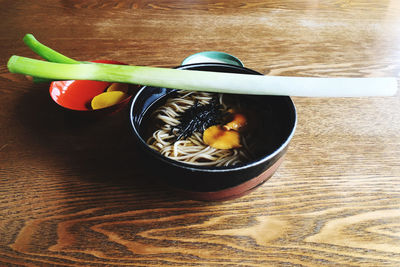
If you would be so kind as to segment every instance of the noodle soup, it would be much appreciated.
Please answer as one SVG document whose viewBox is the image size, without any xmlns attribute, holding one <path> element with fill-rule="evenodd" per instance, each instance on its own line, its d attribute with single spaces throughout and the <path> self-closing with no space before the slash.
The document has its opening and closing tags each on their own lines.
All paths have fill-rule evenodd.
<svg viewBox="0 0 400 267">
<path fill-rule="evenodd" d="M 269 179 L 280 165 L 282 161 L 295 130 L 297 120 L 295 107 L 289 96 L 262 96 L 201 93 L 197 92 L 180 91 L 172 89 L 145 86 L 136 95 L 131 103 L 130 117 L 133 134 L 144 153 L 140 155 L 146 158 L 146 170 L 151 173 L 151 177 L 155 177 L 189 198 L 201 200 L 225 200 L 235 198 L 248 193 L 262 184 Z M 228 149 L 215 149 L 209 145 L 204 145 L 205 139 L 209 144 L 206 132 L 214 132 L 208 130 L 229 131 L 231 137 L 238 137 L 239 142 L 231 142 L 234 146 Z M 229 72 L 261 75 L 254 71 L 246 68 L 225 64 L 207 63 L 182 66 L 178 67 L 184 69 Z M 204 114 L 210 110 L 211 105 L 212 114 L 222 114 L 222 117 L 215 116 L 207 117 L 200 125 L 200 130 L 185 119 L 197 113 L 202 120 Z M 235 129 L 229 122 L 237 113 L 244 116 L 246 124 L 243 128 Z M 187 125 L 192 131 L 185 131 Z M 228 111 L 233 108 L 233 112 Z"/>
<path fill-rule="evenodd" d="M 177 90 L 161 101 L 162 103 L 154 107 L 146 124 L 146 143 L 153 149 L 168 158 L 190 164 L 201 166 L 235 166 L 246 163 L 256 158 L 261 154 L 266 140 L 262 140 L 263 138 L 268 139 L 265 122 L 261 117 L 269 117 L 268 110 L 261 106 L 254 98 L 235 95 L 200 92 L 192 92 Z M 237 114 L 242 114 L 245 118 L 246 124 L 240 132 L 240 147 L 228 149 L 222 149 L 216 148 L 205 143 L 203 134 L 207 127 L 220 124 L 225 124 L 232 120 L 233 115 L 228 111 L 235 110 Z M 183 138 L 179 128 L 187 112 L 194 107 L 199 107 L 191 115 L 190 122 L 185 125 L 188 128 L 197 122 L 202 119 L 206 121 L 203 125 Z M 213 106 L 219 107 L 213 112 L 218 114 L 219 118 L 212 113 Z M 210 122 L 207 115 L 215 120 Z M 210 105 L 209 111 L 205 108 Z M 212 102 L 216 103 L 212 106 Z"/>
</svg>

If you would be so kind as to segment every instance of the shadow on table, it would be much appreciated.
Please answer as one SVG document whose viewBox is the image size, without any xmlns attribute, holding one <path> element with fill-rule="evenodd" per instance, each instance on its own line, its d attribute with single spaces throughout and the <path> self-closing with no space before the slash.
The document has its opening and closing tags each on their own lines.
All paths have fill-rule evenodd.
<svg viewBox="0 0 400 267">
<path fill-rule="evenodd" d="M 95 183 L 104 186 L 123 188 L 123 190 L 131 190 L 133 198 L 140 188 L 140 195 L 147 195 L 149 200 L 175 197 L 169 190 L 148 173 L 148 169 L 156 170 L 158 166 L 150 166 L 143 156 L 142 152 L 134 139 L 129 119 L 129 104 L 119 112 L 100 118 L 91 118 L 64 110 L 51 100 L 45 84 L 36 84 L 21 97 L 16 110 L 16 116 L 22 124 L 25 146 L 32 157 L 38 157 L 42 161 L 40 168 L 53 171 L 49 175 L 61 177 L 68 182 L 88 184 Z"/>
</svg>

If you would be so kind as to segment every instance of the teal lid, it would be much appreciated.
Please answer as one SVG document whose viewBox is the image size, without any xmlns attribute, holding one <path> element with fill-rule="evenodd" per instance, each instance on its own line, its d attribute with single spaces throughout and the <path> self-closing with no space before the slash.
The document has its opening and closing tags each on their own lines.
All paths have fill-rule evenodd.
<svg viewBox="0 0 400 267">
<path fill-rule="evenodd" d="M 242 62 L 239 59 L 232 55 L 223 52 L 213 51 L 206 51 L 197 53 L 194 54 L 189 56 L 182 61 L 182 65 L 197 63 L 222 63 L 239 66 L 243 67 L 244 66 Z"/>
</svg>

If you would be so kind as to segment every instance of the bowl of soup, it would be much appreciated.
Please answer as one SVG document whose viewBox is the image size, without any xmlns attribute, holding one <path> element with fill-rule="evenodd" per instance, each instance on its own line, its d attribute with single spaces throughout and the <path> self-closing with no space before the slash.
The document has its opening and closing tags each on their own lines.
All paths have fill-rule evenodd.
<svg viewBox="0 0 400 267">
<path fill-rule="evenodd" d="M 138 91 L 131 104 L 130 120 L 134 136 L 150 163 L 153 175 L 177 192 L 191 199 L 210 201 L 221 201 L 237 198 L 249 193 L 264 183 L 273 175 L 280 165 L 295 131 L 297 120 L 295 105 L 289 96 L 270 96 L 223 94 L 202 92 L 194 92 L 164 88 L 145 86 Z M 261 74 L 245 67 L 219 63 L 197 63 L 179 66 L 178 69 L 237 73 L 257 75 Z"/>
</svg>

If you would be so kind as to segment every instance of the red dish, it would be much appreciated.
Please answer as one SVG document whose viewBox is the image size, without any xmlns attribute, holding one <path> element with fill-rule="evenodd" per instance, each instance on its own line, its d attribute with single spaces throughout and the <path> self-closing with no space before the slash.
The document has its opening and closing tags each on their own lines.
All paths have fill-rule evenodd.
<svg viewBox="0 0 400 267">
<path fill-rule="evenodd" d="M 97 95 L 105 91 L 106 88 L 112 84 L 108 82 L 81 80 L 70 80 L 68 81 L 55 81 L 51 83 L 49 90 L 51 98 L 60 106 L 69 110 L 85 112 L 104 112 L 109 113 L 114 112 L 128 103 L 135 88 L 137 89 L 140 87 L 134 85 L 130 86 L 129 91 L 130 96 L 117 104 L 103 109 L 93 110 L 90 105 L 91 100 Z M 125 63 L 109 60 L 97 60 L 91 62 L 110 64 L 127 65 Z"/>
</svg>

